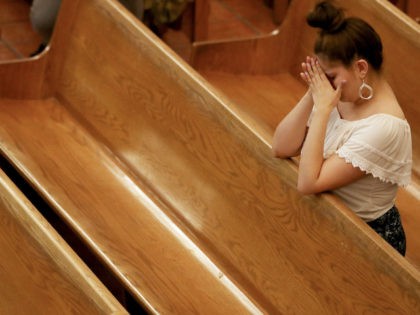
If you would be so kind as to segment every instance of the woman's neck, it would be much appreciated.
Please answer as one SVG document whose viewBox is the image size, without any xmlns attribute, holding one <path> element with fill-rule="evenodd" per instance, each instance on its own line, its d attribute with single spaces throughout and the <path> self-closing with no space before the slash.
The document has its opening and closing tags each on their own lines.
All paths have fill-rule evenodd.
<svg viewBox="0 0 420 315">
<path fill-rule="evenodd" d="M 397 116 L 403 116 L 401 109 L 393 92 L 387 81 L 381 75 L 376 75 L 369 78 L 366 82 L 372 87 L 373 93 L 373 97 L 369 100 L 358 99 L 354 102 L 346 102 L 340 103 L 337 107 L 341 117 L 346 120 L 357 120 L 365 118 L 374 114 L 385 113 Z"/>
</svg>

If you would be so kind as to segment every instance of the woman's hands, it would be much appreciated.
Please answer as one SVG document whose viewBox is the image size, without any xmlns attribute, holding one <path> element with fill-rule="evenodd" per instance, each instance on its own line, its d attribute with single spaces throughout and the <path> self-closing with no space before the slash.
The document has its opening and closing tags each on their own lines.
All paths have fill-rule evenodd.
<svg viewBox="0 0 420 315">
<path fill-rule="evenodd" d="M 312 96 L 314 102 L 315 110 L 324 111 L 329 114 L 333 108 L 337 106 L 341 96 L 342 86 L 345 82 L 345 81 L 340 82 L 336 89 L 334 89 L 321 67 L 318 60 L 312 57 L 307 57 L 305 62 L 302 63 L 302 70 L 303 70 L 300 74 L 302 78 L 309 86 Z"/>
</svg>

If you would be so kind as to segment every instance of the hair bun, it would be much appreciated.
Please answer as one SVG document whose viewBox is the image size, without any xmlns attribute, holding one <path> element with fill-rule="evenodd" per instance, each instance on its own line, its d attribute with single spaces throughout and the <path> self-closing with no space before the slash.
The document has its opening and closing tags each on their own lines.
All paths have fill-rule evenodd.
<svg viewBox="0 0 420 315">
<path fill-rule="evenodd" d="M 311 26 L 316 28 L 320 28 L 321 30 L 329 33 L 333 33 L 339 30 L 343 25 L 345 21 L 344 13 L 342 8 L 338 8 L 329 1 L 320 1 L 315 7 L 306 17 L 307 23 Z"/>
</svg>

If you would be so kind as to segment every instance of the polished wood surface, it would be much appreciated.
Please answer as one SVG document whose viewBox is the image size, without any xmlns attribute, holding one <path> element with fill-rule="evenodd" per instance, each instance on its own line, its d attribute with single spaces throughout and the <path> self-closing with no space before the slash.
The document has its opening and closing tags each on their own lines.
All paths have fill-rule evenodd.
<svg viewBox="0 0 420 315">
<path fill-rule="evenodd" d="M 14 60 L 9 62 L 5 61 L 0 61 L 0 75 L 2 84 L 0 86 L 0 95 L 4 98 L 24 99 L 27 98 L 41 98 L 49 94 L 45 79 L 45 74 L 47 63 L 46 64 L 47 59 L 39 56 L 31 60 L 32 59 L 24 59 L 20 61 Z M 25 76 L 25 80 L 21 78 Z"/>
<path fill-rule="evenodd" d="M 31 26 L 30 21 L 30 5 L 29 1 L 19 0 L 0 0 L 0 60 L 10 60 L 23 58 L 28 56 L 37 49 L 41 40 L 41 36 L 35 32 Z"/>
<path fill-rule="evenodd" d="M 279 117 L 284 117 L 293 107 L 298 101 L 301 95 L 305 93 L 306 89 L 296 78 L 289 73 L 280 73 L 276 75 L 263 75 L 233 74 L 229 73 L 208 71 L 202 73 L 209 82 L 223 90 L 233 102 L 231 106 L 240 116 L 245 118 L 248 124 L 253 123 L 253 126 L 263 128 L 267 134 L 271 134 L 276 127 L 279 121 Z M 250 97 L 251 91 L 253 96 Z"/>
<path fill-rule="evenodd" d="M 420 2 L 417 0 L 389 0 L 391 1 L 391 3 L 395 4 L 398 8 L 404 12 L 409 16 L 413 18 L 416 22 L 420 23 Z"/>
<path fill-rule="evenodd" d="M 208 20 L 210 12 L 210 5 L 209 0 L 195 0 L 194 3 L 194 13 L 193 15 L 194 19 L 194 23 L 192 27 L 194 29 L 193 34 L 193 41 L 199 41 L 204 40 L 208 38 Z"/>
<path fill-rule="evenodd" d="M 411 314 L 420 312 L 419 272 L 393 250 L 350 211 L 329 195 L 302 197 L 296 190 L 296 166 L 289 161 L 272 159 L 269 135 L 235 111 L 232 103 L 187 65 L 117 3 L 110 0 L 63 1 L 66 14 L 60 17 L 50 50 L 42 57 L 47 59 L 46 81 L 43 90 L 51 93 L 49 98 L 35 100 L 1 99 L 0 104 L 0 131 L 2 152 L 38 190 L 102 260 L 107 266 L 150 312 L 222 314 L 266 313 L 385 313 Z M 296 83 L 290 83 L 292 89 L 300 89 Z M 18 98 L 26 98 L 23 91 Z"/>
<path fill-rule="evenodd" d="M 407 7 L 406 11 L 408 15 L 412 17 L 417 23 L 420 23 L 420 2 L 417 0 L 411 0 L 407 1 Z"/>
<path fill-rule="evenodd" d="M 277 32 L 270 35 L 245 40 L 196 43 L 193 52 L 193 66 L 197 69 L 214 85 L 224 92 L 235 104 L 235 112 L 273 134 L 277 122 L 292 108 L 303 93 L 304 88 L 298 76 L 300 64 L 307 54 L 311 54 L 315 34 L 305 23 L 305 15 L 313 6 L 313 1 L 294 1 L 285 20 Z M 420 70 L 420 27 L 387 1 L 363 1 L 353 0 L 340 3 L 347 9 L 348 14 L 362 17 L 372 24 L 382 37 L 385 49 L 385 72 L 394 89 L 411 125 L 413 136 L 413 180 L 414 184 L 409 191 L 400 192 L 398 199 L 403 199 L 414 191 L 414 196 L 420 196 L 418 189 L 420 162 L 420 116 L 418 110 L 420 106 L 420 100 L 415 82 Z M 411 262 L 420 267 L 420 245 L 417 240 L 420 223 L 420 216 L 417 211 L 418 206 L 403 200 L 398 200 L 407 231 L 409 242 L 407 256 Z"/>
<path fill-rule="evenodd" d="M 417 209 L 420 209 L 420 196 L 418 193 L 420 189 L 415 182 L 416 187 L 412 185 L 405 189 L 399 189 L 396 201 L 396 205 L 400 211 L 401 217 L 405 231 L 406 235 L 407 243 L 407 250 L 406 254 L 407 260 L 413 264 L 420 271 L 420 240 L 418 231 L 420 226 L 420 216 Z"/>
<path fill-rule="evenodd" d="M 16 164 L 25 165 L 24 174 L 49 201 L 91 249 L 141 303 L 152 312 L 185 314 L 196 311 L 205 306 L 209 314 L 226 313 L 246 313 L 246 307 L 239 302 L 240 292 L 235 292 L 235 286 L 230 284 L 228 278 L 220 280 L 224 276 L 163 211 L 164 206 L 158 198 L 150 197 L 134 179 L 132 174 L 127 170 L 99 143 L 54 99 L 38 101 L 2 101 L 0 105 L 3 114 L 0 119 L 2 126 L 2 152 Z M 23 146 L 18 143 L 18 139 L 25 139 Z"/>
<path fill-rule="evenodd" d="M 274 4 L 273 11 L 274 12 L 273 16 L 275 23 L 280 24 L 284 19 L 286 15 L 290 2 L 290 0 L 274 0 L 273 3 Z"/>
<path fill-rule="evenodd" d="M 128 314 L 125 310 L 98 280 L 95 276 L 74 253 L 71 249 L 17 188 L 11 180 L 0 169 L 0 218 L 2 226 L 0 234 L 0 249 L 2 254 L 0 278 L 0 314 Z"/>
<path fill-rule="evenodd" d="M 232 40 L 214 40 L 194 43 L 191 62 L 194 68 L 200 71 L 219 71 L 237 74 L 254 74 L 271 75 L 289 71 L 291 67 L 295 66 L 296 59 L 295 52 L 304 49 L 308 55 L 312 50 L 312 44 L 310 47 L 306 46 L 307 42 L 302 37 L 312 40 L 315 32 L 306 28 L 305 33 L 298 31 L 305 28 L 306 23 L 304 18 L 304 12 L 308 12 L 314 4 L 310 1 L 292 1 L 286 17 L 280 26 L 272 32 L 267 34 L 246 38 L 239 38 Z M 304 45 L 300 44 L 303 39 Z"/>
</svg>

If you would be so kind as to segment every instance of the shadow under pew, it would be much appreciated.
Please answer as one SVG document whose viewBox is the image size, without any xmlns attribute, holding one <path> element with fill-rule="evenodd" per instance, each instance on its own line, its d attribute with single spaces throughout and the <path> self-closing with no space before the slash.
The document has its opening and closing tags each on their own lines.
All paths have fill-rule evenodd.
<svg viewBox="0 0 420 315">
<path fill-rule="evenodd" d="M 330 195 L 303 197 L 296 191 L 296 167 L 288 160 L 273 160 L 267 134 L 257 132 L 247 119 L 232 110 L 233 104 L 212 87 L 118 4 L 111 0 L 64 1 L 50 49 L 36 59 L 0 64 L 0 136 L 2 153 L 80 236 L 105 265 L 150 312 L 187 313 L 292 313 L 383 312 L 390 309 L 401 314 L 411 314 L 420 311 L 419 272 L 390 248 L 352 213 Z"/>
<path fill-rule="evenodd" d="M 18 189 L 10 179 L 0 169 L 0 218 L 2 225 L 0 236 L 0 247 L 2 255 L 0 278 L 0 313 L 7 314 L 128 314 L 125 310 L 72 250 Z"/>
<path fill-rule="evenodd" d="M 278 123 L 293 107 L 304 93 L 306 88 L 298 76 L 300 69 L 300 62 L 308 55 L 312 55 L 315 32 L 306 25 L 305 16 L 314 5 L 314 1 L 294 1 L 290 6 L 288 13 L 281 27 L 271 34 L 249 39 L 232 41 L 195 43 L 193 50 L 192 65 L 210 82 L 226 94 L 234 103 L 234 111 L 266 135 L 272 135 Z M 401 189 L 397 201 L 407 233 L 408 245 L 406 258 L 420 269 L 420 240 L 417 236 L 420 225 L 420 189 L 418 188 L 420 167 L 420 121 L 418 89 L 416 82 L 420 68 L 420 64 L 415 56 L 420 57 L 420 26 L 406 16 L 386 1 L 376 1 L 354 0 L 341 2 L 350 15 L 354 14 L 366 19 L 378 32 L 382 38 L 385 50 L 385 72 L 405 112 L 413 133 L 413 153 L 414 167 L 413 184 L 407 189 Z"/>
</svg>

